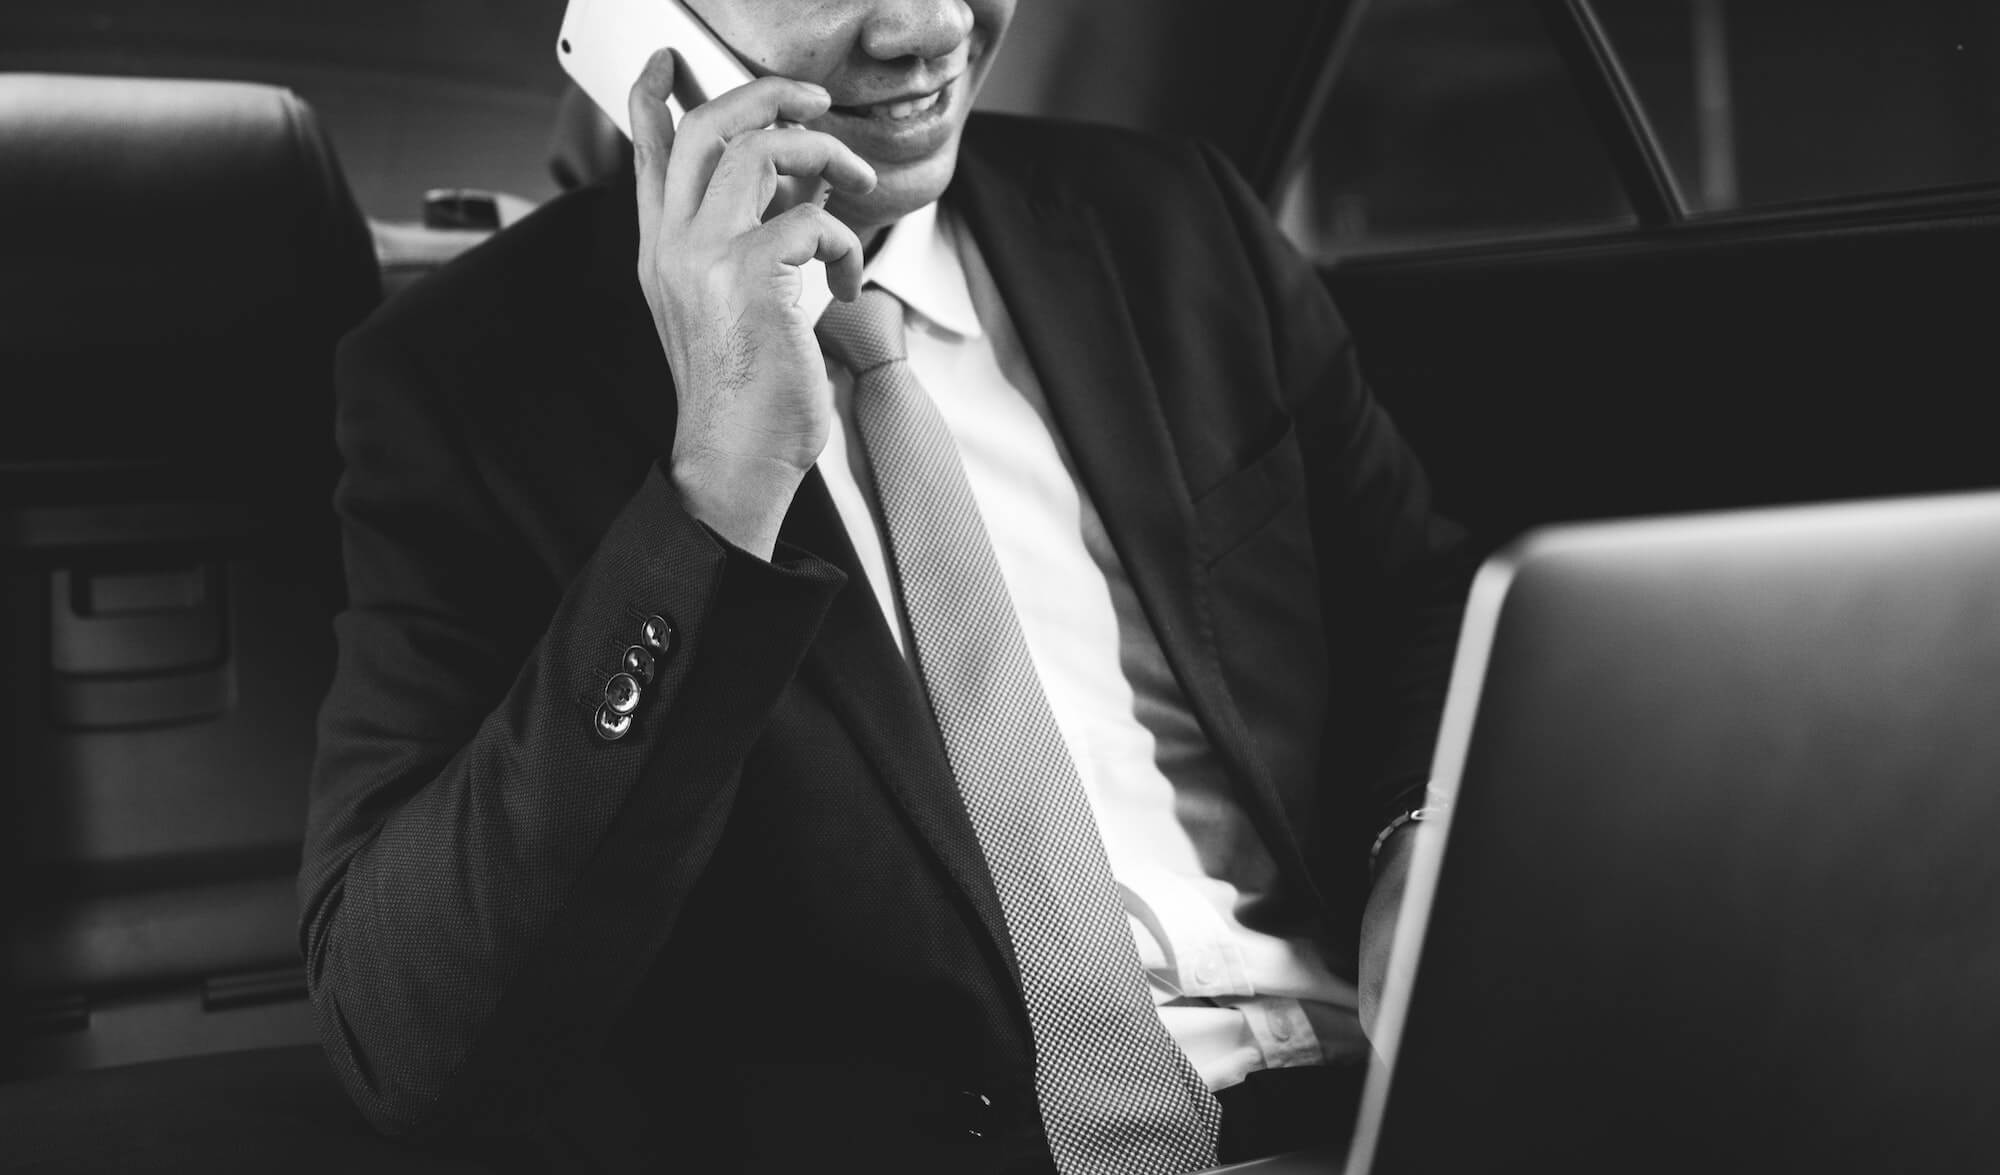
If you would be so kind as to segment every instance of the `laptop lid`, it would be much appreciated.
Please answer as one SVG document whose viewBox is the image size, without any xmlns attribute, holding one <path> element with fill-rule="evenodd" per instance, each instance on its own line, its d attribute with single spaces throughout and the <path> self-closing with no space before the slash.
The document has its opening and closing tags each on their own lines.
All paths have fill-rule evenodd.
<svg viewBox="0 0 2000 1175">
<path fill-rule="evenodd" d="M 1573 525 L 1537 531 L 1487 562 L 1469 602 L 1435 764 L 1434 787 L 1452 807 L 1420 828 L 1348 1173 L 1493 1170 L 1971 1171 L 2000 1157 L 2000 619 L 2000 494 L 1966 494 Z"/>
</svg>

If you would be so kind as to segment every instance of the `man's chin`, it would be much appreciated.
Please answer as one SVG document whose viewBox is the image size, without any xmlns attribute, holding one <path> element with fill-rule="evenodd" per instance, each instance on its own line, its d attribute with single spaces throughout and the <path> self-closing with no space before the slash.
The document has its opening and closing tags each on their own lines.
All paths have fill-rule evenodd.
<svg viewBox="0 0 2000 1175">
<path fill-rule="evenodd" d="M 890 225 L 905 215 L 938 199 L 950 182 L 956 166 L 956 140 L 949 147 L 931 158 L 915 163 L 877 168 L 878 184 L 869 193 L 858 195 L 832 193 L 827 204 L 828 210 L 854 230 L 866 242 L 875 231 Z"/>
</svg>

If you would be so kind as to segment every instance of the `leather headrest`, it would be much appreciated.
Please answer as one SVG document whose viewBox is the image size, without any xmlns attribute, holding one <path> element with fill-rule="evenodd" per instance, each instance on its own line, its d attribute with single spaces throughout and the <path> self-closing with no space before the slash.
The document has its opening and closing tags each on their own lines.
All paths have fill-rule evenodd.
<svg viewBox="0 0 2000 1175">
<path fill-rule="evenodd" d="M 292 456 L 313 465 L 331 444 L 331 365 L 334 342 L 376 304 L 381 292 L 370 237 L 329 144 L 308 105 L 286 89 L 243 83 L 39 74 L 0 74 L 0 372 L 0 465 L 17 491 L 77 469 L 167 462 L 175 480 L 236 483 Z"/>
</svg>

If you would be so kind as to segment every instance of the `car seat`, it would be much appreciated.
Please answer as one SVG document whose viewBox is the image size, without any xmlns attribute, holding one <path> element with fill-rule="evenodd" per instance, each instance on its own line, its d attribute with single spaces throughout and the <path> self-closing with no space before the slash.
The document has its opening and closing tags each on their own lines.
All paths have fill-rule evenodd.
<svg viewBox="0 0 2000 1175">
<path fill-rule="evenodd" d="M 333 440 L 333 346 L 382 296 L 369 233 L 314 112 L 288 89 L 241 83 L 21 73 L 0 80 L 0 442 L 0 708 L 7 730 L 0 766 L 0 843 L 11 1077 L 314 1039 L 296 947 L 294 887 L 318 704 L 332 672 L 331 618 L 341 602 L 337 531 L 329 500 L 339 464 Z"/>
</svg>

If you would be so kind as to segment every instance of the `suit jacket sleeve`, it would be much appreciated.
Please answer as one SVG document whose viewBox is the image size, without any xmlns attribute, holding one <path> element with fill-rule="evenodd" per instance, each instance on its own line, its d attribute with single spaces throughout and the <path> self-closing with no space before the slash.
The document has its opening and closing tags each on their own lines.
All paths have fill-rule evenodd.
<svg viewBox="0 0 2000 1175">
<path fill-rule="evenodd" d="M 1354 753 L 1328 759 L 1329 772 L 1362 771 L 1358 795 L 1350 778 L 1342 788 L 1352 802 L 1328 821 L 1369 838 L 1399 812 L 1420 803 L 1429 772 L 1466 592 L 1477 563 L 1463 530 L 1436 510 L 1427 474 L 1364 378 L 1352 338 L 1316 269 L 1283 237 L 1258 199 L 1219 151 L 1201 149 L 1240 237 L 1245 256 L 1266 299 L 1276 372 L 1303 454 L 1314 546 L 1327 588 L 1325 623 L 1366 663 L 1338 676 L 1330 701 L 1327 728 Z M 1348 853 L 1346 859 L 1365 869 L 1365 855 Z"/>
<path fill-rule="evenodd" d="M 520 585 L 549 581 L 482 482 L 451 404 L 450 383 L 379 322 L 354 333 L 340 349 L 338 439 L 347 466 L 336 495 L 351 601 L 337 621 L 338 671 L 322 710 L 301 884 L 301 940 L 322 1041 L 351 1098 L 382 1131 L 485 1132 L 536 1119 L 538 1108 L 592 1057 L 674 926 L 675 914 L 717 839 L 747 752 L 802 657 L 843 575 L 828 563 L 785 548 L 768 564 L 727 546 L 684 512 L 656 462 L 553 606 Z M 679 640 L 643 693 L 630 733 L 615 742 L 597 737 L 592 720 L 606 681 L 650 614 L 673 621 Z"/>
</svg>

